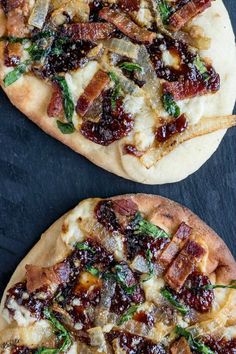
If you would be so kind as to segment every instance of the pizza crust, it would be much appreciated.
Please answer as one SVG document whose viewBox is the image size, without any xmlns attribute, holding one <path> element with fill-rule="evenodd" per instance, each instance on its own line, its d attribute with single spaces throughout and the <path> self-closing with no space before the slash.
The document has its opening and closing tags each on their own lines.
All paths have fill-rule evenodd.
<svg viewBox="0 0 236 354">
<path fill-rule="evenodd" d="M 209 227 L 193 213 L 188 209 L 175 202 L 165 198 L 158 196 L 143 194 L 117 196 L 110 199 L 118 199 L 131 198 L 138 206 L 140 211 L 152 222 L 163 228 L 168 232 L 173 233 L 181 222 L 183 221 L 193 228 L 193 237 L 200 243 L 208 247 L 207 255 L 208 257 L 204 266 L 204 272 L 214 278 L 216 283 L 228 284 L 232 279 L 236 279 L 236 263 L 231 253 L 221 238 Z M 1 313 L 4 306 L 7 291 L 16 283 L 24 280 L 25 272 L 25 264 L 32 264 L 47 267 L 63 260 L 72 250 L 63 242 L 60 234 L 63 223 L 69 213 L 67 213 L 58 220 L 43 234 L 38 242 L 18 266 L 15 271 L 7 286 L 2 299 L 0 309 Z M 8 329 L 9 325 L 1 315 L 0 320 L 0 331 Z M 17 332 L 12 331 L 12 336 L 15 336 Z"/>
<path fill-rule="evenodd" d="M 86 157 L 95 164 L 111 172 L 128 179 L 147 184 L 160 184 L 180 181 L 200 168 L 216 150 L 222 139 L 226 131 L 224 130 L 209 134 L 184 143 L 178 147 L 168 155 L 164 157 L 157 163 L 149 169 L 143 166 L 139 159 L 130 155 L 123 155 L 123 148 L 124 140 L 117 141 L 106 147 L 96 144 L 86 139 L 78 132 L 68 135 L 63 135 L 57 127 L 56 120 L 47 116 L 47 108 L 51 94 L 51 87 L 45 82 L 33 76 L 28 74 L 9 87 L 5 88 L 2 86 L 12 103 L 43 130 L 47 133 Z M 227 11 L 224 6 L 222 0 L 217 0 L 212 3 L 212 7 L 207 10 L 193 21 L 193 24 L 201 26 L 204 30 L 206 36 L 212 38 L 212 44 L 210 49 L 199 52 L 204 57 L 210 57 L 216 70 L 220 75 L 222 83 L 221 90 L 215 94 L 206 96 L 205 111 L 205 116 L 218 116 L 231 114 L 235 103 L 236 83 L 236 52 L 234 36 L 229 17 Z M 6 69 L 3 65 L 3 43 L 0 43 L 0 81 L 1 83 L 6 73 Z M 2 32 L 4 27 L 4 21 L 0 21 L 0 32 Z M 0 11 L 0 18 L 4 15 Z"/>
</svg>

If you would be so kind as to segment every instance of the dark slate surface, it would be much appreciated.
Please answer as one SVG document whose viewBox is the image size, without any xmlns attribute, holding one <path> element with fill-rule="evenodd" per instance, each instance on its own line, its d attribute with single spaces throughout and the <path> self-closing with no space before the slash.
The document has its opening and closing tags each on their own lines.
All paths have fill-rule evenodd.
<svg viewBox="0 0 236 354">
<path fill-rule="evenodd" d="M 113 175 L 97 167 L 65 146 L 45 134 L 12 106 L 4 94 L 0 91 L 0 115 L 1 119 L 0 130 L 0 292 L 3 290 L 16 266 L 38 239 L 41 233 L 47 229 L 54 221 L 84 198 L 97 196 L 106 197 L 118 194 L 141 192 L 159 194 L 179 202 L 188 207 L 197 214 L 217 232 L 226 242 L 236 257 L 235 239 L 236 221 L 236 129 L 230 130 L 216 153 L 199 171 L 182 182 L 170 185 L 158 186 L 147 186 L 128 181 Z M 225 0 L 226 5 L 229 9 L 236 33 L 236 5 L 235 0 Z"/>
</svg>

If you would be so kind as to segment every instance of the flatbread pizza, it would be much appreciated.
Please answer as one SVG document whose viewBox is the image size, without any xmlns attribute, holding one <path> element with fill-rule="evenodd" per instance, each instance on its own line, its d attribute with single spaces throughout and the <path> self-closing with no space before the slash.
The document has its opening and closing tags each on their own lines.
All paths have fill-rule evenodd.
<svg viewBox="0 0 236 354">
<path fill-rule="evenodd" d="M 100 0 L 0 0 L 0 79 L 1 85 L 13 104 L 45 131 L 100 166 L 116 174 L 139 182 L 153 184 L 179 181 L 198 169 L 215 151 L 227 129 L 235 125 L 235 116 L 230 116 L 235 102 L 236 82 L 236 54 L 234 37 L 228 14 L 221 0 L 108 0 L 107 2 Z"/>
<path fill-rule="evenodd" d="M 40 240 L 17 268 L 6 289 L 1 303 L 0 342 L 1 353 L 14 354 L 96 353 L 137 354 L 186 354 L 197 353 L 214 354 L 236 353 L 236 263 L 227 247 L 218 235 L 189 210 L 170 200 L 157 196 L 139 194 L 119 196 L 108 199 L 93 198 L 85 200 L 51 226 L 42 236 Z"/>
</svg>

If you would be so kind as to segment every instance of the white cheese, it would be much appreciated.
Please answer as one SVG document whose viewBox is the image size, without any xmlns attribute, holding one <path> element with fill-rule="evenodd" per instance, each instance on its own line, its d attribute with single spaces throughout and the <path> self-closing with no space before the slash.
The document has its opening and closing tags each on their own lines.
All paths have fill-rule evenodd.
<svg viewBox="0 0 236 354">
<path fill-rule="evenodd" d="M 188 99 L 176 102 L 180 108 L 181 113 L 185 113 L 189 122 L 192 124 L 196 124 L 204 115 L 205 109 L 206 111 L 207 96 L 198 96 L 200 97 L 196 97 L 189 99 Z"/>
<path fill-rule="evenodd" d="M 155 117 L 150 107 L 146 104 L 144 96 L 137 96 L 127 95 L 124 100 L 124 110 L 129 113 L 133 116 L 135 121 L 134 128 L 134 139 L 135 145 L 139 151 L 145 150 L 153 144 L 155 137 L 153 129 L 155 122 Z"/>
<path fill-rule="evenodd" d="M 67 353 L 68 354 L 77 354 L 78 350 L 77 352 L 77 344 L 75 341 Z"/>
<path fill-rule="evenodd" d="M 84 91 L 85 88 L 89 83 L 92 79 L 95 74 L 98 70 L 99 66 L 97 62 L 95 61 L 90 61 L 86 66 L 75 71 L 69 72 L 71 73 L 66 73 L 65 78 L 73 98 L 75 104 L 76 104 L 78 99 Z"/>
<path fill-rule="evenodd" d="M 161 300 L 161 296 L 160 292 L 161 288 L 165 285 L 164 282 L 163 278 L 152 277 L 152 278 L 147 281 L 141 283 L 145 293 L 146 300 L 149 301 L 153 302 L 153 303 L 158 305 L 159 304 Z"/>
<path fill-rule="evenodd" d="M 85 239 L 85 235 L 86 236 L 81 228 L 80 228 L 78 220 L 83 219 L 90 218 L 93 214 L 95 202 L 94 199 L 87 199 L 80 203 L 77 207 L 73 209 L 65 219 L 61 233 L 62 240 L 69 246 L 72 248 L 76 242 L 81 242 Z"/>
<path fill-rule="evenodd" d="M 24 306 L 20 306 L 13 298 L 10 298 L 7 303 L 7 308 L 4 309 L 3 314 L 3 315 L 7 322 L 11 322 L 12 320 L 12 318 L 17 322 L 19 326 L 23 326 L 24 327 L 28 326 L 37 320 L 36 319 L 36 318 L 31 315 L 30 311 L 27 310 Z M 11 316 L 9 316 L 9 311 L 6 309 L 13 311 L 13 317 Z"/>
<path fill-rule="evenodd" d="M 174 68 L 174 69 L 178 69 L 180 66 L 180 58 L 176 55 L 170 54 L 172 53 L 168 50 L 164 50 L 162 53 L 162 59 L 164 63 L 166 66 L 170 66 Z"/>
</svg>

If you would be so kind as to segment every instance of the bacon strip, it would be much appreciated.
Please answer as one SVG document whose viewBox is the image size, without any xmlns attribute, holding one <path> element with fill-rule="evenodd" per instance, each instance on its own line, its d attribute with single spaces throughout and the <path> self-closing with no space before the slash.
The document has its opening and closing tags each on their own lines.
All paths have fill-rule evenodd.
<svg viewBox="0 0 236 354">
<path fill-rule="evenodd" d="M 131 200 L 133 199 L 119 199 L 113 201 L 113 205 L 114 211 L 122 215 L 123 216 L 134 216 L 138 210 L 138 207 L 136 203 Z"/>
<path fill-rule="evenodd" d="M 41 267 L 33 265 L 26 265 L 26 279 L 27 283 L 26 284 L 28 292 L 31 293 L 45 286 L 49 286 L 53 284 L 59 285 L 59 284 L 67 282 L 69 278 L 69 273 L 70 271 L 69 264 L 65 262 L 62 262 L 50 267 Z"/>
<path fill-rule="evenodd" d="M 203 80 L 192 80 L 184 78 L 180 79 L 179 81 L 169 82 L 164 82 L 163 85 L 163 92 L 166 93 L 170 93 L 176 101 L 181 100 L 198 96 L 204 95 L 211 92 L 213 93 L 218 91 L 220 87 L 220 78 L 218 74 L 216 74 L 212 81 L 210 77 L 211 82 L 206 82 Z"/>
<path fill-rule="evenodd" d="M 134 11 L 138 11 L 140 8 L 140 0 L 119 0 L 118 2 L 120 7 L 122 7 L 120 8 L 129 12 Z"/>
<path fill-rule="evenodd" d="M 166 282 L 176 291 L 180 290 L 184 284 L 187 278 L 193 271 L 196 264 L 201 260 L 205 253 L 204 248 L 194 241 L 190 239 L 184 247 L 176 258 L 168 269 L 167 274 L 166 272 L 165 278 Z"/>
<path fill-rule="evenodd" d="M 174 342 L 170 349 L 170 354 L 191 354 L 192 352 L 187 341 L 184 337 L 181 337 L 179 340 Z"/>
<path fill-rule="evenodd" d="M 140 27 L 133 22 L 129 17 L 129 16 L 124 13 L 104 7 L 99 13 L 99 16 L 103 19 L 113 24 L 123 33 L 132 39 L 140 43 L 151 44 L 156 36 L 157 35 L 153 32 L 152 32 Z"/>
<path fill-rule="evenodd" d="M 211 0 L 191 0 L 183 6 L 172 15 L 170 16 L 169 21 L 169 28 L 173 31 L 175 32 L 180 30 L 188 21 L 197 15 L 201 13 L 206 9 L 211 6 Z"/>
<path fill-rule="evenodd" d="M 47 111 L 48 116 L 51 117 L 60 117 L 63 113 L 63 100 L 61 91 L 58 85 L 56 84 L 54 84 L 54 90 L 52 94 L 51 99 L 48 106 Z"/>
<path fill-rule="evenodd" d="M 165 267 L 169 266 L 183 246 L 184 246 L 188 239 L 191 233 L 192 228 L 183 222 L 179 225 L 179 226 L 177 230 L 170 243 L 167 244 L 160 256 L 158 260 L 160 264 L 164 266 Z"/>
<path fill-rule="evenodd" d="M 76 112 L 82 116 L 84 116 L 93 103 L 96 98 L 98 98 L 109 82 L 110 80 L 108 74 L 101 70 L 99 70 L 94 76 L 90 82 L 85 89 L 83 94 L 79 97 L 76 108 Z"/>
<path fill-rule="evenodd" d="M 71 37 L 71 39 L 76 40 L 96 41 L 97 40 L 107 39 L 115 30 L 115 27 L 110 23 L 76 23 L 69 25 L 65 25 L 63 30 L 64 34 Z"/>
</svg>

